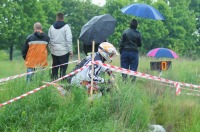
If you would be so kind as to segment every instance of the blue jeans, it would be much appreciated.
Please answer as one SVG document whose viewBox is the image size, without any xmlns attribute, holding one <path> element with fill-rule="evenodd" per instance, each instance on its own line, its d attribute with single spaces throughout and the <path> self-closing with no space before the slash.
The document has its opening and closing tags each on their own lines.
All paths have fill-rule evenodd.
<svg viewBox="0 0 200 132">
<path fill-rule="evenodd" d="M 122 51 L 120 58 L 121 62 L 121 67 L 127 69 L 134 71 L 137 71 L 139 60 L 139 53 L 135 52 Z M 127 75 L 126 74 L 122 74 L 123 79 L 125 80 L 127 79 Z M 131 76 L 131 81 L 135 81 L 136 77 L 135 76 Z"/>
<path fill-rule="evenodd" d="M 26 77 L 26 81 L 29 82 L 32 80 L 32 75 L 33 77 L 34 73 L 30 74 L 29 73 Z M 35 68 L 27 68 L 27 73 L 30 72 L 36 71 L 35 70 Z"/>
</svg>

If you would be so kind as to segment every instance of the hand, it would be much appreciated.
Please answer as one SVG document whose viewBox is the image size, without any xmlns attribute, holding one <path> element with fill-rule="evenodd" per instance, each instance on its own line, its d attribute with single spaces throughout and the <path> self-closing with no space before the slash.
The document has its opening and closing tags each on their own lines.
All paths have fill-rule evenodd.
<svg viewBox="0 0 200 132">
<path fill-rule="evenodd" d="M 69 56 L 72 57 L 73 57 L 73 52 L 71 51 L 69 51 Z"/>
<path fill-rule="evenodd" d="M 108 68 L 106 72 L 108 73 L 109 77 L 110 76 L 112 75 L 112 71 L 109 69 Z"/>
<path fill-rule="evenodd" d="M 104 78 L 101 78 L 99 81 L 100 83 L 104 83 L 105 82 Z"/>
</svg>

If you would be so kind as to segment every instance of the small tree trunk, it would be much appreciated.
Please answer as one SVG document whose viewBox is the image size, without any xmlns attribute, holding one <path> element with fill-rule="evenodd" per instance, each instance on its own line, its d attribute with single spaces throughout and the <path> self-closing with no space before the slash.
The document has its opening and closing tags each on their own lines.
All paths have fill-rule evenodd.
<svg viewBox="0 0 200 132">
<path fill-rule="evenodd" d="M 9 58 L 11 62 L 13 59 L 13 44 L 12 43 L 10 47 Z"/>
</svg>

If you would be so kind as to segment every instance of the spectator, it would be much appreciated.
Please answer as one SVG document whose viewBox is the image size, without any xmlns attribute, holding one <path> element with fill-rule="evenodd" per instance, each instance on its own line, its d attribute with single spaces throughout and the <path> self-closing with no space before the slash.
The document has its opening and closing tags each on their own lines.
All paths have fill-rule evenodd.
<svg viewBox="0 0 200 132">
<path fill-rule="evenodd" d="M 90 53 L 92 52 L 92 43 L 88 44 L 85 44 L 84 42 L 83 46 L 83 50 L 86 56 Z M 94 53 L 95 52 L 99 51 L 98 50 L 98 48 L 101 43 L 95 43 Z M 106 40 L 102 41 L 105 42 L 109 42 Z"/>
<path fill-rule="evenodd" d="M 49 29 L 48 36 L 49 34 L 50 40 L 49 49 L 50 49 L 52 56 L 53 62 L 52 66 L 60 65 L 61 64 L 68 63 L 69 59 L 69 56 L 73 57 L 72 40 L 72 35 L 71 30 L 69 26 L 69 25 L 64 22 L 64 14 L 60 12 L 56 14 L 56 21 Z M 51 76 L 53 80 L 58 78 L 58 71 L 60 68 L 60 77 L 64 76 L 66 73 L 66 69 L 67 71 L 68 64 L 66 64 L 61 66 L 53 68 L 52 70 L 52 74 Z"/>
<path fill-rule="evenodd" d="M 142 40 L 140 32 L 137 30 L 138 22 L 136 19 L 132 19 L 130 23 L 130 28 L 126 30 L 123 32 L 121 40 L 119 44 L 119 48 L 121 56 L 120 55 L 121 66 L 122 68 L 129 69 L 133 71 L 137 71 L 138 66 L 139 62 L 139 56 L 138 47 L 141 47 L 142 45 Z M 122 75 L 124 82 L 127 78 L 127 76 L 126 74 L 122 74 Z M 131 81 L 134 82 L 136 78 L 135 76 L 131 76 Z"/>
<path fill-rule="evenodd" d="M 22 55 L 25 61 L 25 64 L 27 68 L 27 72 L 31 72 L 35 71 L 35 69 L 39 67 L 43 68 L 47 66 L 48 65 L 47 60 L 47 44 L 49 44 L 49 37 L 42 31 L 42 27 L 41 23 L 38 22 L 34 24 L 34 33 L 28 36 L 22 50 Z M 28 74 L 26 78 L 27 81 L 31 81 L 32 75 L 34 74 Z"/>
</svg>

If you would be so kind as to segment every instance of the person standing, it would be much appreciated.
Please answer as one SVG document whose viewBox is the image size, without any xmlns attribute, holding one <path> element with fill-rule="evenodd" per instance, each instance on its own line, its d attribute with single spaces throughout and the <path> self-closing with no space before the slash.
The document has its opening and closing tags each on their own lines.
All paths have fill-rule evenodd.
<svg viewBox="0 0 200 132">
<path fill-rule="evenodd" d="M 66 69 L 67 71 L 68 64 L 63 65 L 58 67 L 54 67 L 55 66 L 66 63 L 68 63 L 69 59 L 69 56 L 73 57 L 72 40 L 72 34 L 69 25 L 64 22 L 64 14 L 60 12 L 56 14 L 56 22 L 49 28 L 48 35 L 50 37 L 50 41 L 49 48 L 51 52 L 53 61 L 53 64 L 51 65 L 55 68 L 52 68 L 52 73 L 51 78 L 54 80 L 58 78 L 58 71 L 60 68 L 60 77 L 64 76 L 66 73 Z"/>
<path fill-rule="evenodd" d="M 90 53 L 92 53 L 92 42 L 89 44 L 87 44 L 83 43 L 83 50 L 86 56 Z M 103 42 L 99 43 L 95 43 L 94 53 L 95 52 L 99 51 L 98 50 L 99 45 Z M 106 40 L 102 41 L 105 42 L 109 42 Z"/>
<path fill-rule="evenodd" d="M 47 66 L 48 65 L 47 60 L 48 53 L 47 52 L 47 46 L 49 43 L 49 37 L 42 31 L 42 27 L 41 23 L 37 22 L 34 25 L 34 33 L 28 36 L 22 49 L 22 57 L 24 58 L 26 67 L 27 67 L 27 72 L 31 72 L 35 71 L 36 68 L 43 68 Z M 27 81 L 31 81 L 32 75 L 34 74 L 28 74 L 26 78 Z"/>
<path fill-rule="evenodd" d="M 141 47 L 142 45 L 142 39 L 141 34 L 137 29 L 138 25 L 138 21 L 136 19 L 132 19 L 130 23 L 130 28 L 124 31 L 122 35 L 121 40 L 119 43 L 119 50 L 121 55 L 120 58 L 121 67 L 127 69 L 129 69 L 133 71 L 137 71 L 138 66 L 139 62 L 139 56 L 138 47 Z M 127 80 L 127 76 L 126 74 L 122 74 L 122 76 L 124 81 Z M 134 82 L 136 78 L 135 76 L 131 76 L 131 81 Z"/>
</svg>

